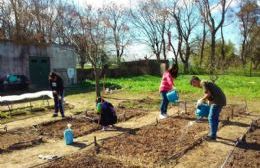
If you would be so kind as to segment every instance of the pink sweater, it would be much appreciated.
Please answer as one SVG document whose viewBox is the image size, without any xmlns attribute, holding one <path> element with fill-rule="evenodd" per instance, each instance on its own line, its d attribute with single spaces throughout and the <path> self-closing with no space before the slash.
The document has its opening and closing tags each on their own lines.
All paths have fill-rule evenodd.
<svg viewBox="0 0 260 168">
<path fill-rule="evenodd" d="M 166 72 L 164 72 L 161 82 L 160 88 L 160 92 L 165 91 L 169 91 L 173 89 L 173 85 L 174 85 L 172 76 L 171 75 L 167 70 Z"/>
</svg>

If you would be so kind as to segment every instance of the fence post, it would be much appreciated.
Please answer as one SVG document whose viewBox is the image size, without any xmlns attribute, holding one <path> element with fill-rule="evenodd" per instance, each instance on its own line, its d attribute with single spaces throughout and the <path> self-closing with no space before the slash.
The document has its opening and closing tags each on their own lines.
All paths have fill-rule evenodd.
<svg viewBox="0 0 260 168">
<path fill-rule="evenodd" d="M 248 110 L 248 107 L 246 99 L 244 100 L 245 102 L 245 112 L 249 111 Z"/>
<path fill-rule="evenodd" d="M 94 145 L 96 148 L 97 144 L 97 140 L 95 135 L 94 137 Z"/>
</svg>

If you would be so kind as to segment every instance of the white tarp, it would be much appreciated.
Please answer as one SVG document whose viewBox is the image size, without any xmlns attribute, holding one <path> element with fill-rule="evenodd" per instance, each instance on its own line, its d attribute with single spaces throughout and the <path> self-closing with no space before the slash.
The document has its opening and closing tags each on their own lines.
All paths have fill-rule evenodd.
<svg viewBox="0 0 260 168">
<path fill-rule="evenodd" d="M 13 102 L 25 100 L 40 98 L 44 96 L 48 96 L 48 97 L 53 99 L 53 96 L 52 91 L 40 91 L 38 92 L 33 93 L 29 93 L 18 95 L 4 96 L 0 96 L 0 103 L 7 102 Z"/>
</svg>

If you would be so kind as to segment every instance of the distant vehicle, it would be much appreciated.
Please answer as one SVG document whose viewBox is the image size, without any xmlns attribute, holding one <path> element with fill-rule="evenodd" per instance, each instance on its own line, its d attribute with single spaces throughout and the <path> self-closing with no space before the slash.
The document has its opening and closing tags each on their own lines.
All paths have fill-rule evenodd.
<svg viewBox="0 0 260 168">
<path fill-rule="evenodd" d="M 30 82 L 28 78 L 24 75 L 10 74 L 5 76 L 1 78 L 0 79 L 0 90 L 8 91 L 11 90 L 24 90 L 28 89 Z"/>
</svg>

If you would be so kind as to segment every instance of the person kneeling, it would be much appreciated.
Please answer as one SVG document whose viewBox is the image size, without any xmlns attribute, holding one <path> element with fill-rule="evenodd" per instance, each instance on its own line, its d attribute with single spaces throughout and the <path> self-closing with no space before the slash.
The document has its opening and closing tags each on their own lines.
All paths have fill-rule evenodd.
<svg viewBox="0 0 260 168">
<path fill-rule="evenodd" d="M 99 97 L 99 99 L 98 97 L 96 101 L 97 107 L 97 111 L 100 115 L 99 123 L 102 127 L 102 130 L 107 130 L 108 126 L 111 125 L 115 124 L 117 121 L 117 116 L 114 108 L 112 104 L 104 100 L 103 98 Z"/>
</svg>

